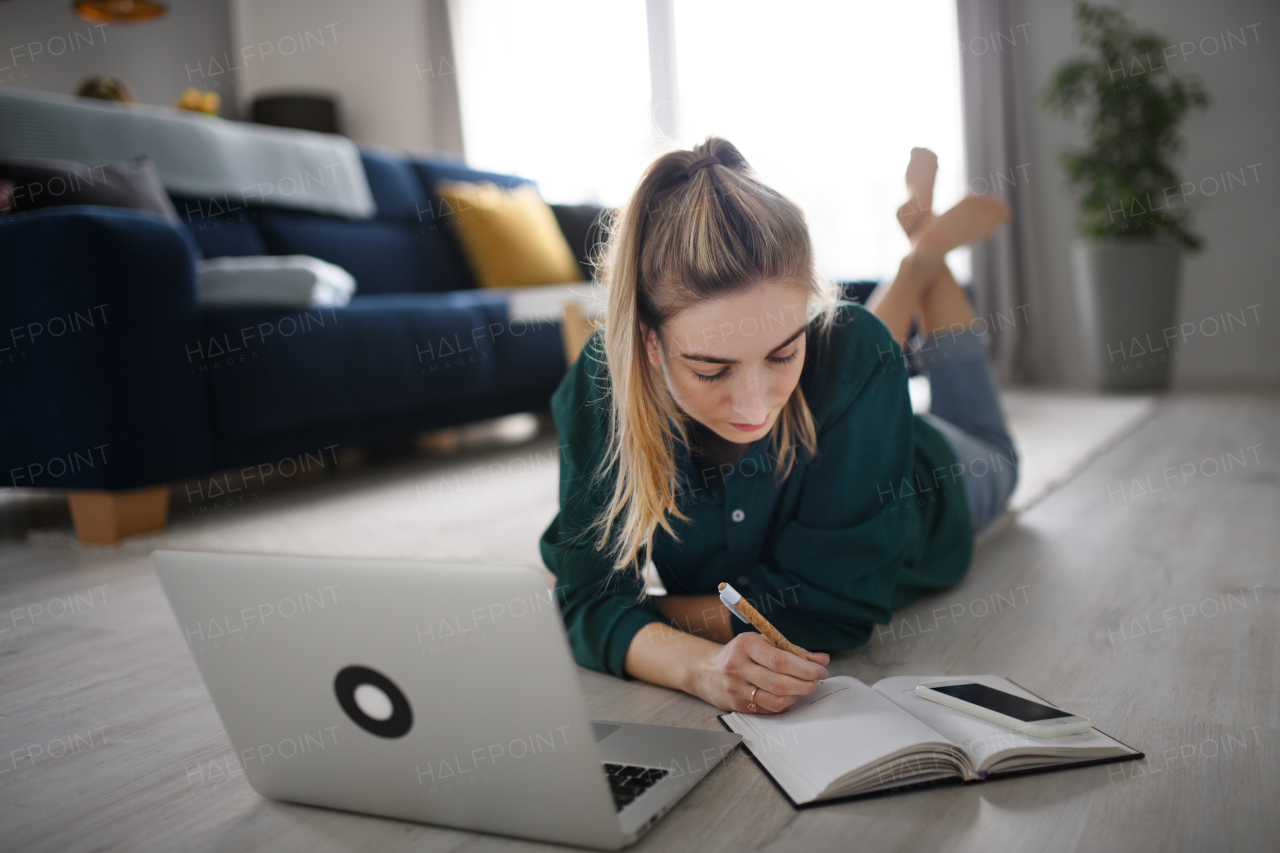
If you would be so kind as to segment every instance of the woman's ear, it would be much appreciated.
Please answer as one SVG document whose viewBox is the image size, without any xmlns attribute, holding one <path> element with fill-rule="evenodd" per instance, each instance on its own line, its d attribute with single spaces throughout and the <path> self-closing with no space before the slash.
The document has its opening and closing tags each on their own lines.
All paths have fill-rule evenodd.
<svg viewBox="0 0 1280 853">
<path fill-rule="evenodd" d="M 647 327 L 642 327 L 644 342 L 648 359 L 652 365 L 662 367 L 662 362 L 661 343 L 655 330 Z"/>
</svg>

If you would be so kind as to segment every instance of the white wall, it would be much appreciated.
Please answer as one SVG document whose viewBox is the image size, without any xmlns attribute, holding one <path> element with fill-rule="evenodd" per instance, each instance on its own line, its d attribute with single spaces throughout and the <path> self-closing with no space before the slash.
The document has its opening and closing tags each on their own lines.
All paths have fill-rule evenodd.
<svg viewBox="0 0 1280 853">
<path fill-rule="evenodd" d="M 1197 199 L 1192 229 L 1205 239 L 1205 251 L 1185 256 L 1180 318 L 1212 333 L 1216 317 L 1262 303 L 1246 313 L 1248 326 L 1208 337 L 1197 332 L 1183 344 L 1174 379 L 1179 387 L 1280 383 L 1280 270 L 1275 253 L 1278 246 L 1276 200 L 1280 177 L 1276 157 L 1280 141 L 1280 5 L 1262 0 L 1129 0 L 1130 19 L 1176 44 L 1195 42 L 1184 62 L 1179 49 L 1169 70 L 1197 76 L 1214 99 L 1209 109 L 1193 114 L 1185 124 L 1185 149 L 1177 164 L 1181 180 L 1199 182 L 1244 168 L 1248 186 Z M 1040 280 L 1038 289 L 1050 303 L 1043 315 L 1054 317 L 1052 362 L 1059 380 L 1073 384 L 1085 381 L 1070 279 L 1070 255 L 1075 207 L 1058 162 L 1059 151 L 1081 143 L 1079 128 L 1047 114 L 1029 95 L 1025 100 Z M 1016 47 L 1016 65 L 1028 92 L 1038 92 L 1058 64 L 1077 51 L 1071 6 L 1060 0 L 1013 0 L 1014 23 L 1030 23 L 1027 44 Z M 1221 48 L 1227 29 L 1237 34 L 1229 52 Z M 1242 26 L 1248 43 L 1244 48 L 1238 43 Z M 1206 193 L 1215 182 L 1205 181 Z"/>
<path fill-rule="evenodd" d="M 224 102 L 223 115 L 233 116 L 235 75 L 207 76 L 210 57 L 220 57 L 231 48 L 227 0 L 170 0 L 168 13 L 154 23 L 94 26 L 74 16 L 69 0 L 10 0 L 0 3 L 0 87 L 72 94 L 84 79 L 95 74 L 110 74 L 121 77 L 142 103 L 172 105 L 187 85 L 219 92 Z"/>
<path fill-rule="evenodd" d="M 255 95 L 291 92 L 329 93 L 337 97 L 344 133 L 359 142 L 374 143 L 405 149 L 448 148 L 430 123 L 432 86 L 453 85 L 452 76 L 440 77 L 440 57 L 430 58 L 428 44 L 428 9 L 424 0 L 379 0 L 357 4 L 348 0 L 230 0 L 232 40 L 250 75 L 238 92 L 245 115 L 250 101 Z"/>
</svg>

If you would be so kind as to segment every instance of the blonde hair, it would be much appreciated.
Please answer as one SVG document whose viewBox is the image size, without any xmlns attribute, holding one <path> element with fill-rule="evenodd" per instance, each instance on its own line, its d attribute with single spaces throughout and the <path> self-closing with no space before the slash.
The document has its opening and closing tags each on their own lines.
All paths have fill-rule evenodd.
<svg viewBox="0 0 1280 853">
<path fill-rule="evenodd" d="M 664 322 L 683 309 L 767 281 L 793 282 L 808 289 L 824 330 L 830 327 L 836 301 L 832 290 L 817 277 L 807 225 L 800 207 L 761 182 L 736 147 L 719 137 L 708 137 L 701 145 L 664 154 L 648 166 L 630 200 L 609 225 L 609 238 L 596 268 L 609 291 L 603 331 L 603 352 L 609 383 L 610 430 L 606 454 L 597 476 L 602 483 L 613 474 L 612 494 L 596 523 L 597 549 L 611 553 L 614 572 L 633 571 L 640 576 L 659 527 L 674 538 L 673 520 L 688 520 L 678 507 L 677 441 L 687 446 L 686 417 L 673 402 L 660 369 L 648 361 L 644 340 L 645 329 L 660 330 Z M 790 474 L 799 445 L 811 456 L 817 452 L 816 428 L 808 406 L 798 384 L 771 432 L 779 479 Z"/>
</svg>

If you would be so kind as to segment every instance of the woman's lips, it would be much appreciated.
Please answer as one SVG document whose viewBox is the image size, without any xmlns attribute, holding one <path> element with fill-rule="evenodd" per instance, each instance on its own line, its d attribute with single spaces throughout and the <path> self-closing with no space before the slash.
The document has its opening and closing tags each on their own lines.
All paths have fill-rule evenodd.
<svg viewBox="0 0 1280 853">
<path fill-rule="evenodd" d="M 766 421 L 756 425 L 735 423 L 731 423 L 731 426 L 743 432 L 753 432 L 761 429 L 768 423 L 767 419 Z"/>
</svg>

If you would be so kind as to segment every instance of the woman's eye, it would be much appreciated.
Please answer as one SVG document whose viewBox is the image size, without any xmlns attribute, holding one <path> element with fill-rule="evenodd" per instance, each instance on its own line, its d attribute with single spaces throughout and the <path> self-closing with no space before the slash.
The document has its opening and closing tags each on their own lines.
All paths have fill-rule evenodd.
<svg viewBox="0 0 1280 853">
<path fill-rule="evenodd" d="M 785 364 L 795 359 L 799 352 L 797 348 L 788 355 L 784 356 L 772 355 L 768 357 L 768 360 L 777 364 Z"/>
<path fill-rule="evenodd" d="M 694 370 L 696 376 L 702 381 L 713 382 L 727 375 L 728 369 L 727 367 L 714 374 L 704 374 Z"/>
</svg>

